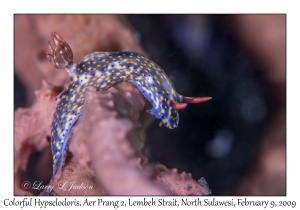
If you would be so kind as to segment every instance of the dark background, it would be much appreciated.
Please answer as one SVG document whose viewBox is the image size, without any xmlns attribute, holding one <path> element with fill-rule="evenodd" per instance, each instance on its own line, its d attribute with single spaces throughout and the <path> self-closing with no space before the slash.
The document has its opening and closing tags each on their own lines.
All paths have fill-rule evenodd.
<svg viewBox="0 0 300 210">
<path fill-rule="evenodd" d="M 213 195 L 218 195 L 233 188 L 243 176 L 253 160 L 256 153 L 257 142 L 273 112 L 276 107 L 276 103 L 273 99 L 273 94 L 263 75 L 259 73 L 261 68 L 238 42 L 235 36 L 230 16 L 219 15 L 129 15 L 129 20 L 136 31 L 142 45 L 149 54 L 151 59 L 160 65 L 172 80 L 178 92 L 186 96 L 213 96 L 212 100 L 202 104 L 189 104 L 186 109 L 180 111 L 180 126 L 172 131 L 164 127 L 159 127 L 159 119 L 152 123 L 148 130 L 147 145 L 145 152 L 151 161 L 164 164 L 170 168 L 178 168 L 179 172 L 183 171 L 192 173 L 193 178 L 197 179 L 204 177 L 212 190 Z"/>
</svg>

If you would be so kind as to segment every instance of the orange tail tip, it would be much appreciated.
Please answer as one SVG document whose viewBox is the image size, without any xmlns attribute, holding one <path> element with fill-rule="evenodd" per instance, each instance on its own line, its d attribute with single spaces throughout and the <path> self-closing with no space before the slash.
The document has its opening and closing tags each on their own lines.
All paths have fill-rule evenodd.
<svg viewBox="0 0 300 210">
<path fill-rule="evenodd" d="M 170 106 L 176 109 L 184 109 L 187 105 L 187 103 L 178 103 L 171 101 L 170 104 Z"/>
<path fill-rule="evenodd" d="M 183 97 L 183 99 L 181 103 L 174 102 L 172 101 L 170 102 L 170 106 L 176 109 L 182 109 L 186 108 L 187 104 L 190 103 L 200 103 L 205 102 L 211 99 L 212 99 L 212 97 L 206 96 L 204 97 Z"/>
<path fill-rule="evenodd" d="M 200 103 L 205 102 L 212 99 L 212 97 L 206 96 L 202 97 L 183 97 L 183 98 L 182 102 L 185 103 Z"/>
</svg>

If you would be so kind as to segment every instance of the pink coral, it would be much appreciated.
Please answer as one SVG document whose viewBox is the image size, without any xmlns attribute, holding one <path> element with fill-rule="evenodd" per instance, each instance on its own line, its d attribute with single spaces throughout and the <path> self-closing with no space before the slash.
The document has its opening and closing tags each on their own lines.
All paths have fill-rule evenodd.
<svg viewBox="0 0 300 210">
<path fill-rule="evenodd" d="M 185 176 L 184 180 L 180 181 L 183 175 L 173 173 L 174 177 L 167 182 L 156 181 L 155 177 L 159 176 L 162 178 L 168 169 L 162 174 L 154 172 L 154 166 L 147 164 L 147 159 L 141 151 L 145 138 L 145 129 L 153 118 L 144 111 L 151 106 L 134 85 L 127 83 L 122 83 L 103 92 L 86 91 L 84 111 L 77 124 L 73 129 L 73 133 L 65 166 L 59 175 L 52 178 L 48 186 L 54 186 L 53 190 L 47 188 L 40 195 L 149 195 L 194 194 L 200 195 L 208 193 L 207 187 L 203 187 L 189 176 Z M 87 53 L 100 49 L 114 51 L 129 51 L 142 52 L 129 29 L 122 24 L 117 16 L 109 15 L 89 15 L 75 16 L 69 15 L 29 16 L 16 16 L 16 35 L 16 73 L 28 88 L 30 99 L 37 98 L 30 108 L 19 108 L 15 112 L 15 195 L 30 195 L 31 193 L 22 187 L 22 176 L 27 167 L 29 156 L 36 151 L 42 151 L 46 148 L 50 148 L 49 141 L 51 120 L 55 109 L 54 97 L 65 87 L 68 81 L 67 75 L 64 71 L 53 69 L 44 56 L 45 48 L 40 46 L 46 46 L 46 40 L 54 29 L 62 34 L 69 42 L 72 48 L 76 49 L 75 61 L 82 57 Z M 42 88 L 34 96 L 30 93 L 41 85 L 41 78 L 45 78 L 51 85 L 43 81 Z M 39 171 L 49 171 L 52 165 L 39 163 Z M 186 181 L 190 180 L 188 189 L 199 189 L 179 192 L 180 182 L 184 188 Z M 66 190 L 73 183 L 82 187 Z M 145 165 L 153 169 L 151 174 L 143 169 Z M 28 30 L 34 23 L 38 26 L 33 30 Z M 68 32 L 64 30 L 66 24 L 71 26 Z M 30 50 L 26 55 L 22 52 L 25 48 Z M 23 76 L 28 74 L 35 74 L 35 77 Z M 49 164 L 46 154 L 43 160 Z M 36 40 L 41 40 L 37 46 Z M 178 187 L 171 187 L 174 183 Z M 102 33 L 97 33 L 98 29 Z"/>
</svg>

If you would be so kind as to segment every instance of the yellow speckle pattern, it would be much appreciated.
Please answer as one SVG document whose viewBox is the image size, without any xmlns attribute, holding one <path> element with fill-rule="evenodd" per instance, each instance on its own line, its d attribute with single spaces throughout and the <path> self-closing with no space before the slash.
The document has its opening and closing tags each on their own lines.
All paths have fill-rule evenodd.
<svg viewBox="0 0 300 210">
<path fill-rule="evenodd" d="M 103 91 L 120 82 L 125 81 L 133 83 L 141 92 L 144 96 L 152 105 L 152 109 L 146 111 L 160 120 L 167 127 L 172 129 L 178 126 L 179 118 L 177 110 L 169 106 L 170 101 L 181 102 L 183 97 L 174 90 L 171 82 L 168 78 L 165 73 L 157 64 L 140 54 L 131 52 L 95 52 L 84 57 L 79 64 L 72 63 L 66 70 L 70 73 L 70 82 L 67 88 L 60 94 L 56 98 L 57 106 L 55 114 L 53 116 L 51 136 L 51 146 L 53 157 L 53 175 L 58 174 L 64 163 L 67 148 L 70 141 L 72 128 L 82 113 L 84 102 L 84 89 L 88 86 L 94 87 L 96 91 Z"/>
</svg>

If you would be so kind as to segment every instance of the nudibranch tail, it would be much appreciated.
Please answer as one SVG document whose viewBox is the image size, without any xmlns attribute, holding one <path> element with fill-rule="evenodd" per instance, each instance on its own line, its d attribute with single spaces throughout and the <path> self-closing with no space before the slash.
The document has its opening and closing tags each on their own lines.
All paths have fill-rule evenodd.
<svg viewBox="0 0 300 210">
<path fill-rule="evenodd" d="M 55 32 L 51 34 L 51 37 L 54 43 L 54 49 L 52 46 L 50 42 L 48 42 L 48 46 L 50 51 L 50 53 L 46 52 L 47 57 L 51 64 L 56 68 L 68 68 L 69 65 L 73 63 L 73 54 L 72 50 L 68 44 Z"/>
<path fill-rule="evenodd" d="M 55 113 L 53 117 L 52 125 L 51 140 L 51 147 L 53 159 L 53 176 L 57 175 L 60 171 L 64 164 L 66 156 L 66 152 L 70 141 L 72 128 L 75 124 L 82 113 L 84 96 L 83 95 L 73 95 L 71 90 L 73 86 L 69 85 L 67 89 L 62 92 L 57 99 L 58 104 Z"/>
<path fill-rule="evenodd" d="M 53 163 L 53 176 L 56 176 L 61 170 L 63 166 L 65 161 L 65 157 L 64 156 L 60 156 L 56 161 L 56 162 Z"/>
</svg>

